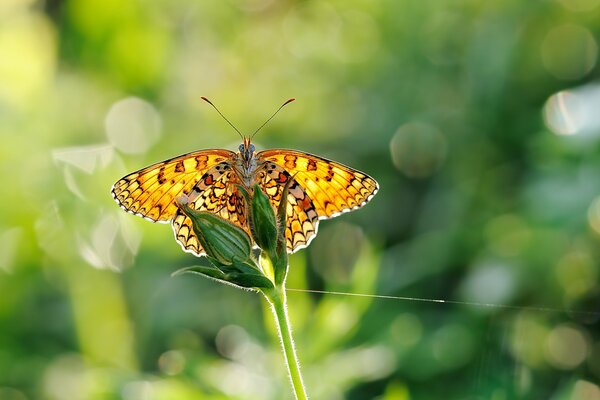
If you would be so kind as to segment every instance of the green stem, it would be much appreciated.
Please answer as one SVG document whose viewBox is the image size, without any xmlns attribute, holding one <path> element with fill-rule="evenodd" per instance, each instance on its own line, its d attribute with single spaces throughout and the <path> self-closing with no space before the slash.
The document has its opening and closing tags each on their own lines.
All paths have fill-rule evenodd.
<svg viewBox="0 0 600 400">
<path fill-rule="evenodd" d="M 268 290 L 263 290 L 263 293 L 271 305 L 278 327 L 278 331 L 282 345 L 286 363 L 296 399 L 299 400 L 306 400 L 308 399 L 301 375 L 300 368 L 292 337 L 291 328 L 287 314 L 286 297 L 285 290 L 281 285 L 276 288 Z"/>
</svg>

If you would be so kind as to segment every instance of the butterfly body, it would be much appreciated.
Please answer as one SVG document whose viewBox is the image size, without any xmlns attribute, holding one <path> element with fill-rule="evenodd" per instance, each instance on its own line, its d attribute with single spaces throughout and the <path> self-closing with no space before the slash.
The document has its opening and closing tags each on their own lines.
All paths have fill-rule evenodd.
<svg viewBox="0 0 600 400">
<path fill-rule="evenodd" d="M 251 193 L 257 183 L 276 208 L 282 200 L 287 202 L 287 215 L 286 234 L 287 248 L 290 253 L 307 246 L 316 235 L 319 221 L 362 206 L 374 196 L 378 189 L 378 183 L 366 174 L 331 160 L 294 150 L 274 149 L 255 152 L 255 147 L 246 136 L 236 152 L 220 149 L 197 151 L 157 163 L 125 176 L 113 185 L 112 194 L 117 203 L 125 210 L 156 222 L 171 222 L 177 240 L 185 251 L 198 255 L 205 254 L 191 226 L 191 222 L 177 205 L 178 199 L 184 197 L 192 208 L 214 213 L 240 226 L 249 232 L 248 209 L 245 198 L 239 191 L 239 184 Z M 287 199 L 282 199 L 283 187 L 290 180 Z"/>
<path fill-rule="evenodd" d="M 256 174 L 257 165 L 257 161 L 254 155 L 255 147 L 254 145 L 250 143 L 249 139 L 245 138 L 243 143 L 238 147 L 239 151 L 236 155 L 235 159 L 234 168 L 236 172 L 241 179 L 244 186 L 248 189 L 253 186 L 253 181 Z"/>
</svg>

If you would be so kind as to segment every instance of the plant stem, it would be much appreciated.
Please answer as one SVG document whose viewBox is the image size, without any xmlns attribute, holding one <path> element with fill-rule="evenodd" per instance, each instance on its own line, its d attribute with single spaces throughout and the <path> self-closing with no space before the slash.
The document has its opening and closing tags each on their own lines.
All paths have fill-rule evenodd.
<svg viewBox="0 0 600 400">
<path fill-rule="evenodd" d="M 268 290 L 263 290 L 263 293 L 271 305 L 275 317 L 287 367 L 295 395 L 296 400 L 306 400 L 308 399 L 301 375 L 300 368 L 292 337 L 291 328 L 287 314 L 287 310 L 285 289 L 281 286 Z"/>
</svg>

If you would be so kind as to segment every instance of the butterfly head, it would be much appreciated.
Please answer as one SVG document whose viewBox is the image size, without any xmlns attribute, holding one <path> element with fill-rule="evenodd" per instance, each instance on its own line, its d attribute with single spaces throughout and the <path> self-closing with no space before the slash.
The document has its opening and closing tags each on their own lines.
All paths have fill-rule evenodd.
<svg viewBox="0 0 600 400">
<path fill-rule="evenodd" d="M 253 155 L 255 150 L 255 146 L 250 142 L 250 138 L 244 136 L 244 140 L 242 144 L 240 144 L 238 149 L 243 160 L 247 162 L 253 158 Z"/>
</svg>

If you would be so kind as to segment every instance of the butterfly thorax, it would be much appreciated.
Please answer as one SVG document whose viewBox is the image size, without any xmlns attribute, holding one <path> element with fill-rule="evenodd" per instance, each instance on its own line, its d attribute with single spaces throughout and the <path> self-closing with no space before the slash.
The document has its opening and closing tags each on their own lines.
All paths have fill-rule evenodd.
<svg viewBox="0 0 600 400">
<path fill-rule="evenodd" d="M 233 166 L 234 169 L 245 187 L 250 188 L 253 186 L 255 179 L 257 167 L 257 162 L 254 153 L 255 148 L 253 144 L 251 144 L 248 138 L 245 138 L 243 143 L 239 147 L 239 151 L 236 156 Z"/>
</svg>

